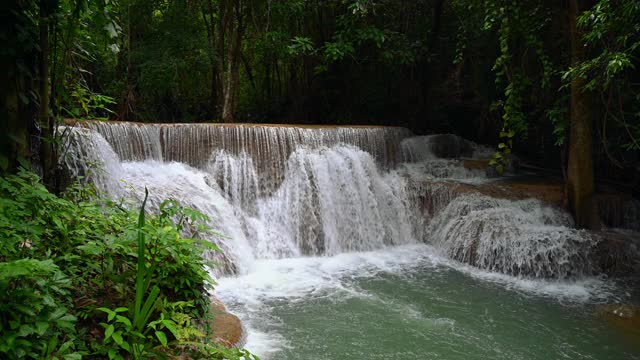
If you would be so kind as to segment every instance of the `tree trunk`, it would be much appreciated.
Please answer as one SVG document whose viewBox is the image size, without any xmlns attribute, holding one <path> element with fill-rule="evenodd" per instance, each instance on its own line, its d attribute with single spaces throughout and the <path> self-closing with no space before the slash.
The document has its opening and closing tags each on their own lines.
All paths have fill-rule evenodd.
<svg viewBox="0 0 640 360">
<path fill-rule="evenodd" d="M 427 36 L 427 41 L 431 53 L 436 55 L 435 59 L 430 61 L 427 65 L 426 71 L 424 71 L 422 100 L 424 109 L 424 120 L 421 126 L 420 132 L 426 133 L 430 130 L 434 130 L 431 111 L 433 110 L 433 100 L 431 99 L 435 86 L 438 82 L 437 78 L 441 65 L 440 53 L 440 34 L 441 30 L 444 0 L 436 0 L 434 6 L 432 14 L 432 25 L 429 33 Z"/>
<path fill-rule="evenodd" d="M 39 96 L 40 104 L 38 117 L 41 130 L 40 139 L 40 160 L 42 168 L 42 173 L 43 183 L 52 191 L 55 187 L 55 169 L 57 162 L 55 157 L 54 124 L 53 120 L 50 114 L 49 100 L 50 96 L 49 71 L 49 18 L 51 10 L 47 0 L 40 0 L 39 29 L 39 44 L 40 48 L 39 65 Z"/>
<path fill-rule="evenodd" d="M 219 65 L 220 58 L 216 53 L 218 44 L 217 45 L 216 31 L 223 32 L 221 27 L 216 28 L 217 24 L 215 17 L 215 8 L 212 0 L 207 2 L 210 19 L 210 21 L 207 21 L 207 17 L 203 9 L 203 20 L 204 20 L 209 40 L 212 53 L 210 57 L 211 76 L 210 93 L 210 103 L 212 116 L 214 119 L 218 117 L 219 101 L 219 86 L 220 80 L 219 76 L 220 72 Z"/>
<path fill-rule="evenodd" d="M 594 181 L 592 151 L 592 106 L 589 97 L 584 88 L 585 80 L 575 76 L 571 82 L 571 107 L 569 153 L 566 188 L 566 204 L 573 215 L 577 226 L 581 228 L 595 229 L 599 227 L 599 223 L 593 198 L 594 192 Z M 584 60 L 586 49 L 582 40 L 582 34 L 577 26 L 577 18 L 584 10 L 584 3 L 577 0 L 571 0 L 569 11 L 572 63 L 576 64 Z"/>
<path fill-rule="evenodd" d="M 5 172 L 12 173 L 18 169 L 20 162 L 30 163 L 29 144 L 29 123 L 23 114 L 20 97 L 21 85 L 19 84 L 24 83 L 24 77 L 17 66 L 17 62 L 10 59 L 2 58 L 0 64 L 4 70 L 0 74 L 0 81 L 3 85 L 0 88 L 1 100 L 0 109 L 0 174 Z"/>
<path fill-rule="evenodd" d="M 241 6 L 240 0 L 237 0 L 234 5 L 236 18 L 234 22 L 233 16 L 229 18 L 231 33 L 230 44 L 226 47 L 228 48 L 226 80 L 224 85 L 224 97 L 222 117 L 223 122 L 228 123 L 235 122 L 236 118 L 235 119 L 238 104 L 239 68 L 240 55 L 243 32 Z"/>
</svg>

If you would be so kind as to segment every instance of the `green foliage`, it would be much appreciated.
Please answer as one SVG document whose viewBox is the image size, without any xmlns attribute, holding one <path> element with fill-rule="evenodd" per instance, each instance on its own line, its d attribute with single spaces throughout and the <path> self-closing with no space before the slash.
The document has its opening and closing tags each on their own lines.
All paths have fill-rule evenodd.
<svg viewBox="0 0 640 360">
<path fill-rule="evenodd" d="M 108 115 L 114 114 L 114 111 L 108 107 L 117 103 L 113 97 L 95 93 L 88 88 L 84 83 L 74 83 L 69 87 L 70 93 L 64 95 L 70 97 L 68 102 L 72 108 L 68 108 L 64 105 L 61 105 L 61 110 L 65 116 L 76 119 L 108 120 Z"/>
<path fill-rule="evenodd" d="M 68 306 L 71 282 L 52 260 L 38 260 L 27 258 L 0 263 L 0 315 L 0 352 L 3 358 L 13 359 L 18 358 L 30 358 L 35 359 L 46 358 L 80 359 L 81 353 L 76 351 L 75 339 L 77 335 L 75 327 L 76 317 L 70 313 Z M 27 242 L 21 246 L 28 247 Z"/>
<path fill-rule="evenodd" d="M 583 39 L 586 46 L 593 50 L 586 59 L 570 66 L 562 75 L 567 88 L 572 80 L 578 78 L 585 82 L 582 90 L 593 94 L 601 101 L 604 111 L 600 127 L 605 144 L 607 134 L 619 144 L 619 149 L 612 147 L 605 151 L 611 160 L 611 152 L 630 151 L 640 150 L 640 117 L 638 113 L 638 98 L 640 98 L 640 86 L 633 80 L 637 70 L 637 65 L 640 54 L 640 5 L 635 0 L 598 0 L 594 6 L 578 17 L 576 25 L 584 32 Z M 612 159 L 614 163 L 620 164 L 620 160 Z"/>
<path fill-rule="evenodd" d="M 315 48 L 312 39 L 305 37 L 301 37 L 295 36 L 291 41 L 292 44 L 288 46 L 288 52 L 293 56 L 309 55 L 314 53 Z"/>
<path fill-rule="evenodd" d="M 584 40 L 587 45 L 602 47 L 600 51 L 590 59 L 571 67 L 563 76 L 567 79 L 578 77 L 589 80 L 585 86 L 586 90 L 605 89 L 609 88 L 613 81 L 623 78 L 627 72 L 635 69 L 634 60 L 638 55 L 640 48 L 640 7 L 636 1 L 630 0 L 600 0 L 589 10 L 584 12 L 578 19 L 578 27 L 587 30 L 584 36 Z"/>
<path fill-rule="evenodd" d="M 100 62 L 103 66 L 114 64 L 114 56 L 119 54 L 122 31 L 116 13 L 117 2 L 108 0 L 93 1 L 81 0 L 61 0 L 53 13 L 53 23 L 51 40 L 52 48 L 50 67 L 53 97 L 52 111 L 55 115 L 76 118 L 106 119 L 114 114 L 112 107 L 116 104 L 114 96 L 105 95 L 89 85 L 95 82 L 94 65 Z"/>
<path fill-rule="evenodd" d="M 557 75 L 557 71 L 544 46 L 541 36 L 549 25 L 550 18 L 541 4 L 526 4 L 504 1 L 484 1 L 483 6 L 485 13 L 483 31 L 496 31 L 498 36 L 499 53 L 492 68 L 495 74 L 497 87 L 503 87 L 503 98 L 493 103 L 492 110 L 500 112 L 503 126 L 499 134 L 500 141 L 498 148 L 491 161 L 491 165 L 495 166 L 498 173 L 503 172 L 510 154 L 512 153 L 516 135 L 521 139 L 527 139 L 529 125 L 532 120 L 528 114 L 527 107 L 532 106 L 540 99 L 530 97 L 538 84 L 540 90 L 549 89 Z M 525 59 L 529 58 L 531 53 L 536 55 L 540 71 L 534 75 L 525 64 Z"/>
<path fill-rule="evenodd" d="M 0 252 L 0 353 L 5 358 L 53 358 L 106 357 L 110 359 L 164 357 L 188 343 L 203 343 L 203 333 L 197 329 L 195 319 L 207 317 L 209 304 L 208 291 L 212 283 L 201 255 L 204 250 L 219 250 L 215 245 L 195 238 L 185 238 L 183 234 L 197 235 L 205 230 L 206 216 L 193 210 L 182 208 L 174 201 L 163 202 L 156 214 L 146 214 L 144 204 L 137 213 L 110 201 L 97 198 L 89 187 L 72 188 L 63 198 L 52 195 L 41 185 L 35 175 L 23 171 L 17 175 L 0 178 L 0 235 L 4 240 Z M 207 344 L 202 351 L 214 351 L 215 345 Z"/>
</svg>

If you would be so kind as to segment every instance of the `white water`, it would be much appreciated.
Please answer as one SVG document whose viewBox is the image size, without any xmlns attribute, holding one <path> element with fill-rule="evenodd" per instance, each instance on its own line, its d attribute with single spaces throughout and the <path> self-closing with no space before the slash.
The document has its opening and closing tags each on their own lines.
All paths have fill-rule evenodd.
<svg viewBox="0 0 640 360">
<path fill-rule="evenodd" d="M 145 187 L 149 188 L 153 205 L 169 197 L 209 215 L 213 229 L 224 235 L 210 238 L 225 250 L 225 271 L 247 273 L 256 259 L 272 259 L 302 256 L 335 255 L 347 252 L 370 251 L 386 247 L 427 242 L 433 244 L 443 255 L 488 270 L 517 275 L 564 278 L 591 274 L 594 270 L 589 257 L 596 241 L 583 232 L 575 231 L 570 217 L 565 213 L 536 201 L 499 200 L 477 195 L 462 196 L 441 180 L 487 179 L 482 173 L 465 169 L 459 160 L 437 159 L 436 152 L 444 156 L 467 154 L 478 157 L 488 150 L 451 135 L 406 138 L 397 146 L 381 140 L 397 137 L 403 132 L 393 128 L 388 135 L 384 129 L 308 129 L 261 127 L 234 128 L 178 126 L 174 127 L 95 124 L 99 131 L 72 127 L 68 154 L 64 159 L 74 175 L 85 175 L 103 191 L 115 197 L 139 197 Z M 214 142 L 211 131 L 219 134 L 233 149 L 215 148 L 202 160 L 191 162 L 203 164 L 199 169 L 178 162 L 163 162 L 170 139 L 177 140 L 181 158 L 193 158 L 193 153 L 184 143 Z M 363 143 L 374 138 L 378 155 L 400 152 L 405 159 L 419 161 L 400 163 L 396 170 L 384 170 L 371 154 L 354 146 L 337 143 L 341 139 L 347 139 L 352 143 Z M 258 155 L 248 144 L 250 139 L 261 139 L 257 146 L 280 154 L 289 154 L 284 164 L 265 166 L 273 173 L 261 174 L 261 164 L 252 157 L 250 150 L 263 161 L 275 162 L 278 158 L 267 154 Z M 144 161 L 121 161 L 120 156 L 131 159 L 144 155 Z M 432 205 L 427 210 L 417 201 L 421 197 Z M 107 134 L 118 151 L 114 151 L 101 134 Z M 272 188 L 274 172 L 279 174 L 278 187 Z M 94 171 L 96 163 L 102 163 L 102 171 Z M 236 132 L 237 141 L 226 132 Z"/>
<path fill-rule="evenodd" d="M 248 329 L 247 348 L 267 358 L 295 344 L 280 335 L 278 329 L 282 326 L 277 317 L 272 316 L 270 309 L 273 304 L 287 303 L 294 307 L 297 302 L 301 306 L 325 299 L 329 301 L 343 301 L 350 298 L 360 298 L 381 301 L 375 294 L 358 288 L 351 283 L 365 279 L 375 279 L 382 275 L 404 276 L 421 272 L 445 273 L 454 270 L 485 283 L 491 283 L 521 294 L 526 297 L 542 297 L 570 303 L 593 303 L 612 301 L 614 285 L 598 278 L 591 278 L 575 281 L 541 280 L 521 278 L 485 271 L 450 260 L 440 255 L 438 250 L 426 245 L 404 245 L 379 251 L 340 254 L 332 257 L 302 257 L 273 260 L 257 260 L 251 273 L 235 277 L 226 277 L 219 280 L 215 293 L 232 311 L 237 314 Z M 409 308 L 400 308 L 404 316 L 425 316 Z M 440 322 L 451 323 L 451 319 L 439 318 Z"/>
<path fill-rule="evenodd" d="M 587 232 L 572 229 L 573 220 L 567 213 L 559 209 L 545 206 L 538 200 L 522 200 L 516 201 L 492 198 L 475 194 L 461 196 L 451 201 L 443 210 L 439 211 L 429 226 L 430 242 L 449 257 L 487 270 L 516 275 L 522 274 L 537 277 L 565 278 L 594 272 L 590 257 L 597 242 Z"/>
<path fill-rule="evenodd" d="M 173 127 L 94 124 L 99 131 L 77 128 L 71 129 L 69 152 L 63 160 L 75 175 L 85 175 L 101 190 L 114 197 L 140 198 L 145 186 L 149 189 L 152 207 L 171 197 L 210 216 L 212 229 L 225 236 L 211 235 L 209 239 L 225 250 L 218 275 L 236 273 L 220 279 L 216 294 L 236 312 L 248 327 L 248 348 L 263 356 L 288 344 L 276 331 L 265 331 L 265 323 L 277 329 L 277 323 L 268 318 L 267 304 L 274 301 L 301 301 L 309 296 L 370 296 L 344 284 L 345 279 L 373 276 L 380 273 L 403 273 L 413 268 L 450 269 L 517 291 L 572 301 L 592 301 L 607 298 L 609 289 L 604 282 L 589 277 L 594 270 L 589 257 L 596 240 L 574 229 L 568 214 L 536 201 L 499 200 L 477 195 L 459 195 L 442 181 L 487 182 L 484 171 L 465 169 L 461 160 L 438 158 L 434 153 L 430 137 L 408 138 L 398 145 L 404 133 L 396 128 L 388 135 L 384 129 L 310 129 L 255 127 L 226 128 L 177 126 Z M 485 157 L 488 150 L 458 141 L 445 151 L 454 154 L 466 153 L 471 158 Z M 432 209 L 423 209 L 418 200 L 421 196 L 430 198 Z M 536 277 L 551 277 L 564 280 L 537 280 Z M 99 162 L 104 172 L 93 170 Z"/>
</svg>

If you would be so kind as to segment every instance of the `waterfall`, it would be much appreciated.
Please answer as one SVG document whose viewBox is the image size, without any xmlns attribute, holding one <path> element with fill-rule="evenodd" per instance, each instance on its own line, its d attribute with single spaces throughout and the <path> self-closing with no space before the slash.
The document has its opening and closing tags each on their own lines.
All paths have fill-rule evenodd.
<svg viewBox="0 0 640 360">
<path fill-rule="evenodd" d="M 113 149 L 123 161 L 138 161 L 149 159 L 181 162 L 199 169 L 206 168 L 213 152 L 224 150 L 234 155 L 245 154 L 255 162 L 257 172 L 262 178 L 260 191 L 269 192 L 276 189 L 284 177 L 284 167 L 291 153 L 301 146 L 315 147 L 342 144 L 349 144 L 368 152 L 382 165 L 389 168 L 401 161 L 402 153 L 399 144 L 401 140 L 411 135 L 410 131 L 404 128 L 384 127 L 329 127 L 309 126 L 305 127 L 285 126 L 253 125 L 195 124 L 143 124 L 116 122 L 87 122 L 86 126 L 98 132 L 112 145 Z"/>
<path fill-rule="evenodd" d="M 459 196 L 453 200 L 435 216 L 430 225 L 430 241 L 449 257 L 475 266 L 482 269 L 515 275 L 564 278 L 593 273 L 591 254 L 596 243 L 587 232 L 573 229 L 573 220 L 567 213 L 558 209 L 542 204 L 537 200 L 522 200 L 518 201 L 499 199 L 474 194 Z"/>
<path fill-rule="evenodd" d="M 274 259 L 305 256 L 331 256 L 342 253 L 368 251 L 399 245 L 429 243 L 442 255 L 487 270 L 522 276 L 563 278 L 589 275 L 598 271 L 591 258 L 598 239 L 574 228 L 569 214 L 536 200 L 497 199 L 481 194 L 472 184 L 489 182 L 485 169 L 467 169 L 463 159 L 486 159 L 492 150 L 452 135 L 413 137 L 407 129 L 376 127 L 314 127 L 194 124 L 139 124 L 92 122 L 83 127 L 68 128 L 68 150 L 62 160 L 75 176 L 82 176 L 110 196 L 140 198 L 145 186 L 150 190 L 150 210 L 164 199 L 171 198 L 208 215 L 215 234 L 206 235 L 224 250 L 223 254 L 207 254 L 222 264 L 220 273 L 241 273 L 250 271 L 256 259 Z"/>
<path fill-rule="evenodd" d="M 404 187 L 404 180 L 396 173 L 381 174 L 371 155 L 352 146 L 322 147 L 318 149 L 300 148 L 291 154 L 286 167 L 285 179 L 280 188 L 270 197 L 259 202 L 258 209 L 259 217 L 272 228 L 268 236 L 257 236 L 260 240 L 259 247 L 267 247 L 281 239 L 288 239 L 303 255 L 335 254 L 351 251 L 363 251 L 381 248 L 386 245 L 414 243 L 418 241 L 413 226 L 416 220 Z"/>
</svg>

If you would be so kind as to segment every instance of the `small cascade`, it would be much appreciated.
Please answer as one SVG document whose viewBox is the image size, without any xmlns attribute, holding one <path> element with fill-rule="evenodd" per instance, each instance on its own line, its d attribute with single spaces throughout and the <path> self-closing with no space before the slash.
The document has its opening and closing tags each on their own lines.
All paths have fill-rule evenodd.
<svg viewBox="0 0 640 360">
<path fill-rule="evenodd" d="M 479 168 L 467 168 L 463 159 L 476 160 L 484 160 L 492 157 L 494 150 L 484 146 L 479 145 L 455 135 L 447 134 L 416 136 L 403 139 L 400 145 L 404 162 L 402 166 L 404 171 L 413 179 L 424 181 L 439 179 L 448 179 L 468 181 L 486 181 L 487 169 Z"/>
<path fill-rule="evenodd" d="M 132 123 L 102 122 L 87 122 L 88 126 L 102 135 L 108 142 L 122 161 L 141 161 L 149 159 L 163 161 L 163 154 L 160 139 L 160 127 L 156 125 L 143 125 Z"/>
<path fill-rule="evenodd" d="M 60 160 L 69 171 L 72 177 L 80 180 L 85 183 L 91 183 L 95 184 L 97 188 L 113 196 L 117 196 L 121 194 L 122 189 L 118 179 L 122 172 L 120 160 L 118 156 L 113 150 L 109 143 L 99 134 L 91 130 L 79 127 L 60 127 L 59 132 L 64 135 L 65 142 L 63 143 Z"/>
<path fill-rule="evenodd" d="M 416 224 L 420 219 L 413 210 L 406 191 L 406 181 L 395 173 L 381 174 L 373 158 L 367 153 L 352 146 L 336 146 L 331 148 L 323 147 L 318 149 L 300 148 L 292 154 L 287 163 L 285 179 L 280 188 L 270 197 L 259 201 L 258 214 L 265 224 L 269 224 L 271 230 L 257 235 L 259 239 L 258 248 L 265 249 L 283 240 L 296 244 L 296 248 L 304 255 L 333 255 L 344 252 L 373 250 L 392 245 L 414 243 L 420 239 L 419 228 Z"/>
<path fill-rule="evenodd" d="M 245 271 L 250 268 L 253 261 L 253 251 L 245 234 L 245 226 L 243 217 L 238 215 L 237 209 L 214 187 L 210 186 L 207 180 L 208 174 L 184 164 L 174 162 L 166 164 L 151 160 L 143 162 L 131 162 L 123 163 L 122 168 L 121 181 L 127 185 L 127 196 L 136 198 L 141 202 L 145 187 L 149 190 L 149 210 L 158 209 L 161 202 L 167 199 L 177 200 L 180 204 L 197 210 L 208 216 L 213 233 L 204 234 L 205 238 L 217 244 L 224 252 L 214 252 L 207 254 L 211 259 L 215 260 L 222 266 L 217 270 L 228 273 L 235 273 Z"/>
<path fill-rule="evenodd" d="M 595 270 L 592 266 L 591 255 L 598 241 L 586 232 L 573 229 L 573 221 L 566 212 L 543 204 L 536 200 L 504 200 L 474 194 L 460 196 L 451 201 L 444 209 L 436 214 L 429 226 L 430 241 L 447 256 L 482 269 L 519 276 L 566 278 L 592 274 Z"/>
<path fill-rule="evenodd" d="M 237 156 L 231 154 L 224 150 L 217 150 L 211 157 L 209 165 L 205 168 L 222 192 L 226 194 L 230 202 L 236 206 L 251 214 L 255 213 L 257 199 L 262 193 L 260 186 L 256 168 L 252 158 L 244 152 Z"/>
<path fill-rule="evenodd" d="M 596 198 L 598 212 L 603 223 L 607 226 L 613 228 L 623 228 L 640 231 L 640 201 L 630 198 L 612 195 L 604 195 Z"/>
<path fill-rule="evenodd" d="M 403 139 L 400 146 L 402 154 L 403 160 L 407 162 L 419 162 L 440 159 L 455 159 L 464 158 L 483 159 L 490 158 L 494 152 L 494 150 L 485 146 L 482 146 L 453 134 L 435 134 L 437 135 L 416 136 Z"/>
</svg>

